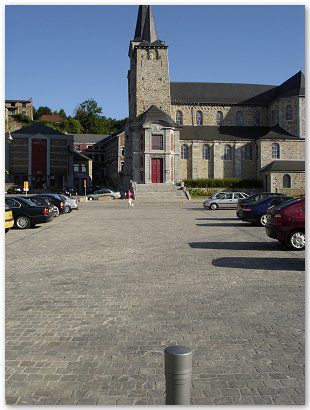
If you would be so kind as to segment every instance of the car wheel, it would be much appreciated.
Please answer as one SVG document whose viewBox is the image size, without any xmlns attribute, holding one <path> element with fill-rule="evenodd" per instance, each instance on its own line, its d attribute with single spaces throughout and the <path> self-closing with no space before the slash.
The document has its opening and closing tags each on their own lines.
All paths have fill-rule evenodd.
<svg viewBox="0 0 310 410">
<path fill-rule="evenodd" d="M 54 213 L 55 217 L 58 217 L 60 213 L 58 207 L 57 210 L 55 208 Z"/>
<path fill-rule="evenodd" d="M 94 199 L 92 197 L 88 197 L 88 200 L 91 201 Z"/>
<path fill-rule="evenodd" d="M 70 213 L 72 210 L 70 206 L 68 205 L 67 204 L 64 208 L 64 212 L 66 213 Z"/>
<path fill-rule="evenodd" d="M 18 229 L 26 229 L 30 227 L 31 223 L 29 217 L 25 216 L 18 216 L 15 221 L 15 224 Z"/>
<path fill-rule="evenodd" d="M 305 233 L 297 230 L 293 232 L 289 235 L 288 242 L 289 247 L 293 250 L 300 251 L 305 249 Z"/>
<path fill-rule="evenodd" d="M 6 234 L 9 230 L 9 228 L 5 228 L 5 232 Z"/>
<path fill-rule="evenodd" d="M 215 203 L 210 204 L 210 208 L 209 206 L 210 210 L 216 210 L 218 207 L 219 206 Z"/>
<path fill-rule="evenodd" d="M 110 199 L 115 200 L 115 197 L 113 196 L 110 197 L 112 198 Z"/>
<path fill-rule="evenodd" d="M 264 227 L 267 223 L 267 214 L 262 214 L 259 221 L 260 225 Z"/>
</svg>

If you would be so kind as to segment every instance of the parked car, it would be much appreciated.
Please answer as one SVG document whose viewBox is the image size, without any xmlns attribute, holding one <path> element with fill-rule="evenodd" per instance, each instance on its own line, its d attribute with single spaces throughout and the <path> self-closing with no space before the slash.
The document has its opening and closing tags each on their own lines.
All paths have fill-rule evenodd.
<svg viewBox="0 0 310 410">
<path fill-rule="evenodd" d="M 12 228 L 14 225 L 14 220 L 12 211 L 6 203 L 5 206 L 5 233 L 7 233 L 11 227 Z"/>
<path fill-rule="evenodd" d="M 108 189 L 110 188 L 103 186 L 96 185 L 92 186 L 88 188 L 87 189 L 86 193 L 87 195 L 90 194 L 94 193 L 94 192 L 99 190 L 102 189 Z M 83 188 L 83 192 L 84 194 L 84 190 Z"/>
<path fill-rule="evenodd" d="M 13 213 L 14 221 L 15 226 L 19 229 L 26 229 L 30 227 L 34 227 L 37 223 L 38 224 L 49 222 L 53 219 L 54 215 L 53 212 L 50 212 L 49 208 L 45 206 L 39 206 L 35 203 L 29 198 L 15 197 L 6 197 L 5 202 L 11 209 Z"/>
<path fill-rule="evenodd" d="M 244 221 L 253 223 L 254 224 L 258 224 L 261 226 L 265 226 L 267 222 L 267 210 L 271 207 L 276 206 L 284 202 L 291 200 L 293 198 L 282 195 L 284 196 L 271 196 L 266 198 L 262 198 L 261 200 L 254 202 L 244 202 L 239 210 L 239 218 Z"/>
<path fill-rule="evenodd" d="M 204 208 L 208 208 L 212 210 L 215 210 L 219 208 L 236 208 L 238 200 L 242 198 L 246 198 L 249 195 L 243 192 L 226 192 L 225 195 L 221 196 L 220 197 L 215 199 L 211 198 L 207 200 L 203 203 Z"/>
<path fill-rule="evenodd" d="M 60 196 L 63 200 L 65 203 L 64 211 L 66 212 L 70 212 L 74 209 L 77 210 L 79 209 L 78 205 L 78 201 L 75 199 L 68 197 L 65 195 L 61 194 Z"/>
<path fill-rule="evenodd" d="M 238 200 L 237 209 L 237 217 L 239 217 L 239 210 L 244 203 L 247 202 L 255 202 L 259 201 L 264 198 L 266 198 L 272 196 L 284 196 L 284 194 L 280 193 L 261 192 L 260 193 L 256 193 L 246 198 L 240 199 Z"/>
<path fill-rule="evenodd" d="M 62 198 L 57 195 L 56 196 L 49 194 L 44 193 L 42 194 L 38 194 L 32 197 L 36 198 L 40 198 L 47 199 L 54 205 L 58 208 L 59 214 L 61 214 L 65 213 L 64 209 L 65 207 L 65 203 Z"/>
<path fill-rule="evenodd" d="M 113 199 L 119 199 L 121 198 L 121 194 L 120 192 L 116 192 L 110 189 L 106 188 L 101 188 L 103 189 L 98 190 L 93 193 L 88 195 L 88 200 L 97 200 L 99 196 L 109 196 Z"/>
<path fill-rule="evenodd" d="M 7 194 L 21 194 L 23 192 L 23 188 L 17 185 L 12 185 L 14 186 L 10 186 L 7 190 Z"/>
<path fill-rule="evenodd" d="M 78 195 L 78 190 L 76 188 L 72 187 L 64 187 L 62 191 L 60 193 L 70 197 L 70 196 L 74 196 Z"/>
<path fill-rule="evenodd" d="M 272 208 L 268 211 L 267 215 L 266 234 L 270 237 L 277 240 L 291 249 L 298 251 L 305 249 L 305 199 L 304 197 L 296 199 Z"/>
<path fill-rule="evenodd" d="M 46 198 L 38 196 L 32 196 L 30 197 L 29 197 L 32 201 L 38 205 L 41 205 L 46 206 L 50 208 L 50 211 L 54 213 L 54 217 L 58 217 L 59 215 L 59 210 L 57 206 L 53 204 L 52 203 L 49 198 Z"/>
</svg>

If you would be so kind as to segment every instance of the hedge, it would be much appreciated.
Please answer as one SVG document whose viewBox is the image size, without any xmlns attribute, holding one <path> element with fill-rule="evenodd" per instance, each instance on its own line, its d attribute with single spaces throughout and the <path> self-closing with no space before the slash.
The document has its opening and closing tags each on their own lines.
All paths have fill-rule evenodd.
<svg viewBox="0 0 310 410">
<path fill-rule="evenodd" d="M 188 179 L 184 180 L 184 183 L 187 188 L 212 188 L 216 187 L 221 188 L 262 188 L 262 182 L 258 180 L 247 179 L 233 178 L 225 178 L 221 179 L 211 178 L 200 179 Z"/>
</svg>

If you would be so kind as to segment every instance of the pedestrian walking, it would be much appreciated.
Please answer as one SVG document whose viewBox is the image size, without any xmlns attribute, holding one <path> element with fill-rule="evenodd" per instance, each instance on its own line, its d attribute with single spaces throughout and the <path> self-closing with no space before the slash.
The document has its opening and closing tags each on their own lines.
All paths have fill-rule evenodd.
<svg viewBox="0 0 310 410">
<path fill-rule="evenodd" d="M 129 190 L 128 189 L 126 196 L 128 200 L 128 208 L 131 207 L 133 207 L 134 206 L 132 202 L 132 192 Z"/>
</svg>

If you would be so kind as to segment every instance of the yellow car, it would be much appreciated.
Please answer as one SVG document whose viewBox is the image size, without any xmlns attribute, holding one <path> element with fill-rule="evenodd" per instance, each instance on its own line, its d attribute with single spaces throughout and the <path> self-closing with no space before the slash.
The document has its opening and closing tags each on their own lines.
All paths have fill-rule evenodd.
<svg viewBox="0 0 310 410">
<path fill-rule="evenodd" d="M 5 207 L 5 233 L 7 233 L 11 227 L 12 228 L 14 225 L 14 220 L 12 211 L 6 204 Z"/>
</svg>

